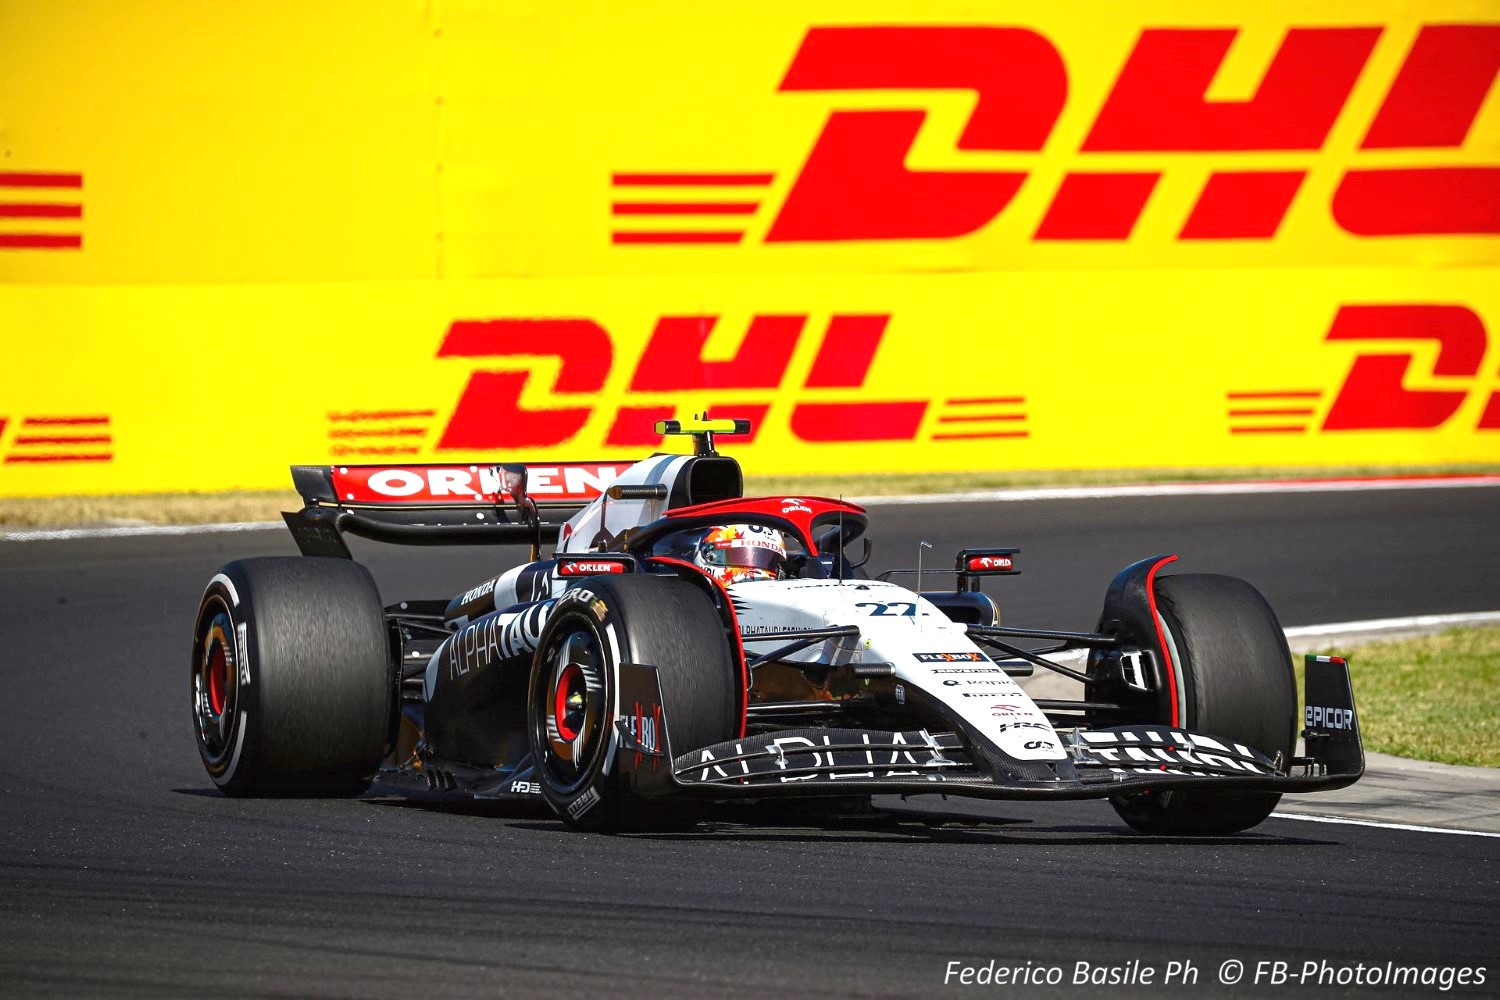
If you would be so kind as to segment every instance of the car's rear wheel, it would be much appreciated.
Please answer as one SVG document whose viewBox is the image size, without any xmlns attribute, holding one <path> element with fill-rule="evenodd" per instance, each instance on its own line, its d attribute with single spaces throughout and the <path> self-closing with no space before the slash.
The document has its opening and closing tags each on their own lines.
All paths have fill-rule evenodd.
<svg viewBox="0 0 1500 1000">
<path fill-rule="evenodd" d="M 1296 692 L 1290 652 L 1281 626 L 1265 598 L 1251 584 L 1233 577 L 1203 574 L 1185 574 L 1159 578 L 1156 583 L 1157 607 L 1176 672 L 1178 717 L 1175 723 L 1192 731 L 1245 744 L 1274 758 L 1279 753 L 1291 757 L 1296 727 Z M 1280 793 L 1226 789 L 1172 789 L 1111 798 L 1111 803 L 1126 822 L 1138 831 L 1154 834 L 1226 834 L 1251 828 L 1265 819 L 1277 805 Z M 1172 725 L 1171 717 L 1157 720 Z"/>
<path fill-rule="evenodd" d="M 228 563 L 210 582 L 200 603 L 194 634 L 191 688 L 196 743 L 206 770 L 221 790 L 230 795 L 353 795 L 365 790 L 385 753 L 391 728 L 395 679 L 380 597 L 366 568 L 346 560 L 322 558 L 258 558 Z"/>
<path fill-rule="evenodd" d="M 632 794 L 611 754 L 617 720 L 633 714 L 635 706 L 619 704 L 619 665 L 624 662 L 655 666 L 669 740 L 676 754 L 733 738 L 738 728 L 735 666 L 719 615 L 701 589 L 678 578 L 637 575 L 615 578 L 592 577 L 557 603 L 538 642 L 528 696 L 528 730 L 540 791 L 556 813 L 572 827 L 600 830 L 682 829 L 697 823 L 704 811 L 697 803 L 671 799 L 643 799 Z"/>
</svg>

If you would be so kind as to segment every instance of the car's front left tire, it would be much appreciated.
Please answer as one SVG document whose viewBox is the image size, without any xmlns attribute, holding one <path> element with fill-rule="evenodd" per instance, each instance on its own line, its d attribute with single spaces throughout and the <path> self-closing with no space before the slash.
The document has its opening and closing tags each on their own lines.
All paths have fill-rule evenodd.
<svg viewBox="0 0 1500 1000">
<path fill-rule="evenodd" d="M 617 720 L 630 714 L 635 706 L 619 704 L 619 672 L 622 662 L 655 666 L 667 731 L 675 754 L 731 739 L 739 729 L 736 666 L 717 611 L 701 588 L 676 577 L 641 575 L 591 578 L 559 600 L 541 634 L 533 664 L 527 708 L 529 742 L 542 795 L 561 819 L 575 828 L 609 831 L 683 829 L 696 824 L 705 812 L 698 803 L 675 799 L 650 799 L 634 796 L 611 753 Z"/>
</svg>

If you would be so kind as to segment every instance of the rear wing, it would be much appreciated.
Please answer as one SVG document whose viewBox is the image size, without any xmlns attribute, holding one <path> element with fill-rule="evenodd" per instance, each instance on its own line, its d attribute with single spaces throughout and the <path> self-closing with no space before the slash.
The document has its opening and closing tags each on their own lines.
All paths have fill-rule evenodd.
<svg viewBox="0 0 1500 1000">
<path fill-rule="evenodd" d="M 535 548 L 557 540 L 563 523 L 603 493 L 614 479 L 632 465 L 631 461 L 488 465 L 464 464 L 292 466 L 293 482 L 305 505 L 301 511 L 282 514 L 303 555 L 352 558 L 342 536 L 344 532 L 388 543 L 421 545 L 530 544 Z"/>
</svg>

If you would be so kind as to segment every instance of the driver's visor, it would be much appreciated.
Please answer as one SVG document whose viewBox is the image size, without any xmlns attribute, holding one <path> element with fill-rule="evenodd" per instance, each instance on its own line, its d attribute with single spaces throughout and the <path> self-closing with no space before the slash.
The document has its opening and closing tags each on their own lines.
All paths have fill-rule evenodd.
<svg viewBox="0 0 1500 1000">
<path fill-rule="evenodd" d="M 776 569 L 784 558 L 781 553 L 771 548 L 740 545 L 732 545 L 722 548 L 710 545 L 703 554 L 704 561 L 710 565 L 764 569 Z"/>
</svg>

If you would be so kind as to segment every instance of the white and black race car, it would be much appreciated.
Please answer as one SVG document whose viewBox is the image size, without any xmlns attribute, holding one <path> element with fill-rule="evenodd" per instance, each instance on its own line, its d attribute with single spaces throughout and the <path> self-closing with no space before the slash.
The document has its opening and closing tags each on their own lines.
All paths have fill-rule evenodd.
<svg viewBox="0 0 1500 1000">
<path fill-rule="evenodd" d="M 1308 658 L 1305 717 L 1299 720 L 1290 654 L 1274 613 L 1254 587 L 1231 576 L 1161 574 L 1175 556 L 1145 558 L 1115 576 L 1093 632 L 1005 626 L 982 578 L 1013 573 L 1016 548 L 965 549 L 956 555 L 954 590 L 926 590 L 903 569 L 868 579 L 850 553 L 867 526 L 865 509 L 836 499 L 743 496 L 739 464 L 714 450 L 713 435 L 746 431 L 745 421 L 701 420 L 659 423 L 658 432 L 692 435 L 694 455 L 660 454 L 635 463 L 293 467 L 304 509 L 284 515 L 303 556 L 228 563 L 206 587 L 194 631 L 191 690 L 198 749 L 211 778 L 227 794 L 360 794 L 377 778 L 386 789 L 438 789 L 485 798 L 542 798 L 568 825 L 599 830 L 691 827 L 713 803 L 794 796 L 844 801 L 888 792 L 1010 799 L 1107 799 L 1132 828 L 1162 834 L 1235 832 L 1262 822 L 1282 794 L 1345 787 L 1363 774 L 1363 753 L 1346 662 L 1338 658 Z M 369 572 L 352 559 L 343 534 L 407 544 L 532 544 L 532 559 L 450 600 L 409 600 L 385 608 Z M 1083 682 L 1081 700 L 1031 699 L 1014 680 L 1042 668 Z M 1293 756 L 1301 720 L 1306 755 Z"/>
</svg>

